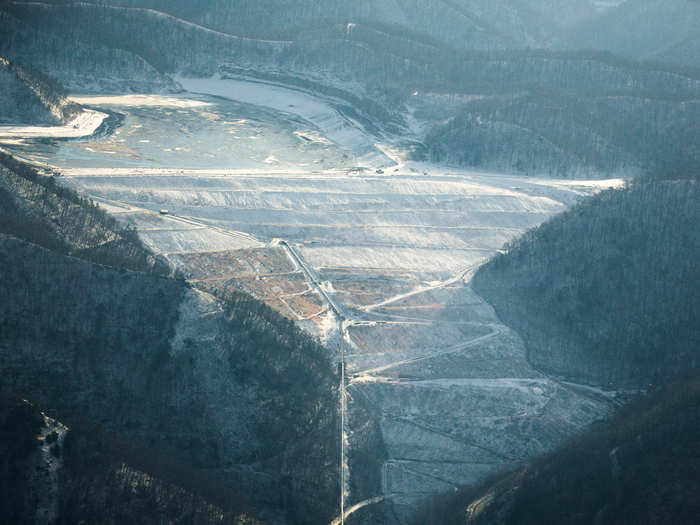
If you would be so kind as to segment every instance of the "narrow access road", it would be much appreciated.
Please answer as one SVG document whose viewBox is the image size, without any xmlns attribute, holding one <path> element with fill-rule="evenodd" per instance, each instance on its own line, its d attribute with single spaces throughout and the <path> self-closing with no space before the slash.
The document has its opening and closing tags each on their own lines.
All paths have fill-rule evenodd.
<svg viewBox="0 0 700 525">
<path fill-rule="evenodd" d="M 458 344 L 441 351 L 409 359 L 398 361 L 374 368 L 360 371 L 353 374 L 350 384 L 370 379 L 373 375 L 402 365 L 414 363 L 429 359 L 433 359 L 437 357 L 456 353 L 483 342 L 503 334 L 503 330 L 500 326 L 493 324 L 489 325 L 492 329 L 491 333 L 481 336 L 463 343 Z"/>
<path fill-rule="evenodd" d="M 459 272 L 453 277 L 447 280 L 431 286 L 421 287 L 374 304 L 359 307 L 359 309 L 369 313 L 374 310 L 416 295 L 421 294 L 448 286 L 466 278 L 466 276 L 475 271 L 476 266 L 470 266 Z"/>
<path fill-rule="evenodd" d="M 339 516 L 332 521 L 330 525 L 341 525 L 346 518 L 358 510 L 367 506 L 374 504 L 381 503 L 381 502 L 391 498 L 391 496 L 379 496 L 373 498 L 362 501 L 354 505 L 344 512 L 342 516 Z"/>
</svg>

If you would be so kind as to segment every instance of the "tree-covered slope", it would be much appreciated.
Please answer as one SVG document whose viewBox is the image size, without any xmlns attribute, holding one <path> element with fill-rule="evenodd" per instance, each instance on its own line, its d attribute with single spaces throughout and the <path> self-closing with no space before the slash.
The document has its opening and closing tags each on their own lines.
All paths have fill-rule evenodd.
<svg viewBox="0 0 700 525">
<path fill-rule="evenodd" d="M 652 94 L 628 92 L 588 93 L 584 91 L 535 89 L 527 92 L 485 98 L 467 103 L 448 121 L 434 127 L 424 140 L 430 160 L 470 166 L 489 171 L 513 171 L 535 174 L 544 172 L 560 176 L 595 176 L 602 173 L 627 176 L 648 169 L 655 169 L 660 164 L 684 164 L 700 166 L 700 148 L 688 148 L 684 145 L 700 137 L 700 106 L 695 98 L 669 97 L 663 93 Z"/>
<path fill-rule="evenodd" d="M 0 5 L 0 22 L 3 37 L 0 41 L 0 55 L 17 63 L 28 65 L 49 75 L 70 90 L 108 92 L 137 91 L 141 92 L 172 91 L 178 89 L 172 79 L 160 73 L 143 57 L 128 50 L 126 45 L 93 44 L 83 36 L 89 32 L 79 19 L 73 29 L 64 33 L 58 31 L 58 27 L 49 17 L 47 27 L 36 27 L 32 16 L 27 20 L 21 20 L 9 13 L 10 4 L 4 3 Z"/>
<path fill-rule="evenodd" d="M 3 100 L 0 106 L 0 124 L 16 123 L 55 124 L 56 120 L 50 109 L 43 105 L 38 97 L 10 68 L 8 63 L 0 58 L 0 90 L 3 94 Z"/>
<path fill-rule="evenodd" d="M 0 395 L 0 522 L 5 523 L 27 524 L 33 522 L 34 506 L 32 500 L 31 482 L 30 478 L 34 457 L 40 444 L 36 439 L 44 425 L 44 419 L 29 403 L 13 396 Z"/>
<path fill-rule="evenodd" d="M 665 384 L 700 366 L 700 267 L 698 263 L 700 255 L 700 186 L 696 179 L 684 180 L 644 180 L 618 190 L 607 190 L 556 217 L 507 246 L 507 253 L 498 256 L 480 269 L 474 279 L 474 288 L 494 306 L 501 319 L 521 334 L 527 346 L 529 360 L 540 369 L 581 382 L 603 385 L 634 387 Z"/>
<path fill-rule="evenodd" d="M 93 426 L 76 426 L 68 428 L 59 421 L 49 417 L 33 404 L 16 396 L 1 394 L 0 399 L 0 451 L 2 455 L 0 466 L 0 522 L 15 525 L 25 525 L 48 522 L 68 525 L 78 523 L 107 523 L 160 524 L 191 523 L 230 525 L 255 525 L 261 523 L 245 513 L 247 501 L 202 473 L 172 460 L 153 450 L 139 449 L 122 437 L 102 432 Z"/>
<path fill-rule="evenodd" d="M 116 220 L 107 215 L 92 202 L 69 189 L 56 183 L 53 177 L 39 175 L 34 168 L 13 158 L 7 154 L 0 152 L 0 233 L 4 233 L 44 247 L 60 254 L 74 256 L 90 262 L 161 275 L 169 274 L 167 264 L 154 258 L 139 239 L 135 231 L 121 227 Z"/>
<path fill-rule="evenodd" d="M 69 427 L 87 422 L 105 433 L 119 435 L 138 448 L 152 450 L 191 469 L 205 471 L 222 490 L 246 496 L 251 510 L 278 523 L 328 523 L 336 513 L 338 480 L 337 437 L 337 380 L 323 349 L 297 327 L 248 295 L 234 295 L 224 302 L 192 289 L 183 281 L 162 276 L 168 271 L 148 254 L 133 232 L 125 230 L 91 203 L 7 157 L 2 173 L 0 226 L 0 391 L 17 394 L 55 412 Z"/>
<path fill-rule="evenodd" d="M 612 420 L 597 425 L 559 450 L 518 471 L 492 479 L 476 487 L 467 488 L 435 499 L 427 504 L 415 521 L 415 525 L 540 525 L 545 524 L 590 525 L 648 525 L 661 523 L 688 525 L 696 523 L 700 510 L 700 482 L 697 473 L 700 468 L 700 379 L 697 375 L 691 379 L 648 398 L 637 400 L 626 407 Z"/>
<path fill-rule="evenodd" d="M 194 3 L 183 1 L 149 0 L 113 0 L 112 5 L 154 8 L 192 21 L 220 31 L 235 33 L 255 38 L 277 39 L 290 37 L 304 30 L 315 29 L 332 24 L 364 21 L 396 24 L 408 30 L 418 31 L 456 47 L 478 49 L 526 47 L 541 47 L 549 41 L 558 28 L 594 15 L 590 1 L 555 0 L 545 3 L 534 0 L 521 1 L 503 0 L 389 0 L 380 3 L 369 0 L 348 1 L 342 0 L 260 0 L 256 2 L 241 0 L 212 0 Z"/>
<path fill-rule="evenodd" d="M 54 124 L 67 122 L 82 110 L 80 106 L 66 99 L 66 94 L 61 85 L 51 78 L 37 70 L 8 60 L 0 56 L 0 92 L 3 96 L 0 106 L 0 123 Z"/>
</svg>

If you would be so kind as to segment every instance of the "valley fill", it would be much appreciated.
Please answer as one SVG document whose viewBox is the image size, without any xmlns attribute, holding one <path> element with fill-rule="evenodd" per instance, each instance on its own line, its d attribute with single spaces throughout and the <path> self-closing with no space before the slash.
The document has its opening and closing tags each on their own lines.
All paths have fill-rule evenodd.
<svg viewBox="0 0 700 525">
<path fill-rule="evenodd" d="M 2 4 L 0 151 L 1 352 L 4 514 L 8 523 L 591 523 L 624 523 L 625 507 L 635 506 L 634 523 L 690 523 L 699 498 L 693 477 L 697 408 L 698 283 L 698 97 L 700 81 L 693 28 L 651 36 L 636 50 L 619 44 L 633 2 L 522 2 L 388 2 L 381 5 L 323 2 L 162 4 L 158 2 Z M 609 36 L 604 53 L 582 43 L 584 29 L 596 24 Z M 580 454 L 589 454 L 595 485 L 578 494 Z M 673 2 L 664 14 L 696 19 L 700 14 L 693 2 Z M 641 468 L 642 459 L 684 464 L 686 469 Z M 655 488 L 685 482 L 684 494 Z M 553 494 L 552 479 L 561 479 L 562 494 Z M 291 27 L 276 16 L 295 13 Z M 670 430 L 669 413 L 682 413 Z"/>
</svg>

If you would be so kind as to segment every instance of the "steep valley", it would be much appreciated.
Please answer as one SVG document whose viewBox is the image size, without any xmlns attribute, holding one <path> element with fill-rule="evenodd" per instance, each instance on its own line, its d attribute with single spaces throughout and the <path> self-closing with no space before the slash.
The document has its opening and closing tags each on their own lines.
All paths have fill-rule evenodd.
<svg viewBox="0 0 700 525">
<path fill-rule="evenodd" d="M 566 382 L 588 383 L 591 390 L 626 387 L 639 395 L 606 421 L 596 424 L 555 452 L 543 456 L 523 468 L 516 468 L 476 485 L 458 490 L 426 505 L 412 522 L 432 525 L 443 524 L 608 523 L 622 524 L 689 523 L 696 521 L 700 407 L 698 397 L 698 253 L 700 245 L 695 226 L 698 212 L 698 175 L 682 169 L 639 179 L 621 189 L 604 191 L 540 226 L 506 247 L 506 251 L 479 269 L 473 285 L 524 338 L 529 362 Z"/>
<path fill-rule="evenodd" d="M 225 299 L 241 291 L 251 294 L 322 340 L 336 363 L 344 356 L 347 392 L 345 509 L 361 504 L 355 519 L 405 522 L 425 497 L 471 482 L 556 447 L 564 438 L 609 413 L 615 403 L 613 393 L 608 397 L 549 379 L 526 362 L 523 342 L 470 287 L 474 270 L 506 242 L 584 197 L 621 181 L 575 181 L 470 172 L 402 160 L 401 144 L 385 143 L 320 99 L 278 86 L 255 85 L 259 100 L 271 100 L 267 108 L 196 95 L 150 97 L 75 98 L 103 112 L 121 115 L 122 125 L 109 134 L 91 138 L 88 147 L 78 142 L 58 142 L 38 148 L 30 143 L 13 147 L 22 154 L 50 164 L 60 176 L 55 180 L 87 194 L 121 223 L 135 228 L 146 246 L 199 289 Z M 160 131 L 182 125 L 184 152 L 172 153 L 174 134 Z M 205 337 L 196 323 L 174 341 L 200 341 Z M 235 132 L 241 167 L 231 168 L 230 131 Z M 230 84 L 229 100 L 247 92 L 245 80 Z M 194 294 L 186 311 L 210 315 Z M 200 90 L 214 84 L 220 97 L 222 84 L 191 83 Z M 201 168 L 182 168 L 179 155 Z M 279 123 L 273 131 L 264 123 L 273 117 Z M 314 164 L 320 156 L 335 167 Z M 366 444 L 380 439 L 373 453 Z"/>
<path fill-rule="evenodd" d="M 166 523 L 388 525 L 460 523 L 624 523 L 623 503 L 644 499 L 644 480 L 650 480 L 649 516 L 692 516 L 694 481 L 682 490 L 659 489 L 691 477 L 697 406 L 697 379 L 673 386 L 698 367 L 698 183 L 700 168 L 700 70 L 697 61 L 697 2 L 548 0 L 224 1 L 139 0 L 18 2 L 0 2 L 0 328 L 0 422 L 2 510 L 16 523 Z M 628 39 L 627 15 L 638 21 L 639 33 Z"/>
</svg>

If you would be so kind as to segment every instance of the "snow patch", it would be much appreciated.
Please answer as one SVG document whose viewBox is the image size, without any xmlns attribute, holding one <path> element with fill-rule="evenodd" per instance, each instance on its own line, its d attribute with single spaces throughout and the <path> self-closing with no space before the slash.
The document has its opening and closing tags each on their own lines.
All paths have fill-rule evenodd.
<svg viewBox="0 0 700 525">
<path fill-rule="evenodd" d="M 61 126 L 16 126 L 10 125 L 0 126 L 0 141 L 4 142 L 6 138 L 12 139 L 23 138 L 78 138 L 92 135 L 101 125 L 108 115 L 104 113 L 92 110 L 83 110 L 78 116 L 68 123 Z"/>
<path fill-rule="evenodd" d="M 319 135 L 310 132 L 294 131 L 294 135 L 295 135 L 303 141 L 310 143 L 317 143 L 329 145 L 332 144 L 329 140 Z"/>
<path fill-rule="evenodd" d="M 320 321 L 319 325 L 320 337 L 322 343 L 327 344 L 338 332 L 340 325 L 337 317 L 333 311 L 329 309 L 324 315 L 320 316 Z"/>
<path fill-rule="evenodd" d="M 63 443 L 69 430 L 66 426 L 42 413 L 45 425 L 42 429 L 38 439 L 40 443 L 34 470 L 31 475 L 31 483 L 35 498 L 36 518 L 36 523 L 54 523 L 58 517 L 59 505 L 59 475 L 63 465 Z"/>
<path fill-rule="evenodd" d="M 200 100 L 179 98 L 170 96 L 136 94 L 134 95 L 125 95 L 103 96 L 98 95 L 92 96 L 87 95 L 70 97 L 71 101 L 84 105 L 111 105 L 129 107 L 160 107 L 183 108 L 194 108 L 211 106 L 213 104 Z"/>
</svg>

